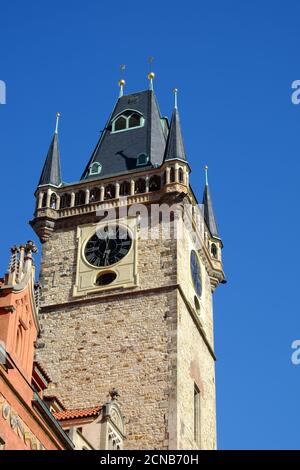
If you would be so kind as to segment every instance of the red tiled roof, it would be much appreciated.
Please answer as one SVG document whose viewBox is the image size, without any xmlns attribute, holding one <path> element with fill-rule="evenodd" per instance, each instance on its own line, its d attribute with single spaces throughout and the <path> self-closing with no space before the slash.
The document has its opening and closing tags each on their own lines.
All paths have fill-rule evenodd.
<svg viewBox="0 0 300 470">
<path fill-rule="evenodd" d="M 55 418 L 59 421 L 60 421 L 79 418 L 97 416 L 103 407 L 99 406 L 97 407 L 82 409 L 67 410 L 54 413 L 53 413 Z"/>
</svg>

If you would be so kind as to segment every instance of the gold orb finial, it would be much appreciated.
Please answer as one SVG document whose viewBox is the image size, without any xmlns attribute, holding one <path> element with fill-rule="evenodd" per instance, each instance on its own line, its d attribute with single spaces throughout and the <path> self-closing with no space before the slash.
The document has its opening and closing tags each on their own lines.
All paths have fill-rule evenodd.
<svg viewBox="0 0 300 470">
<path fill-rule="evenodd" d="M 149 72 L 148 77 L 149 80 L 153 80 L 155 77 L 155 73 L 153 72 Z"/>
<path fill-rule="evenodd" d="M 125 86 L 125 82 L 126 83 L 124 79 L 120 79 L 118 83 L 120 87 L 123 86 Z"/>
</svg>

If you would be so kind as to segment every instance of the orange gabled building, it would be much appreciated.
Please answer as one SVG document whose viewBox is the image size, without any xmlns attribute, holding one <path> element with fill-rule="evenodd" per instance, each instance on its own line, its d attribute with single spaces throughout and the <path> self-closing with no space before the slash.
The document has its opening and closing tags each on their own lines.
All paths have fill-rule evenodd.
<svg viewBox="0 0 300 470">
<path fill-rule="evenodd" d="M 38 308 L 39 288 L 35 283 L 35 269 L 33 259 L 33 253 L 37 251 L 33 242 L 29 241 L 26 245 L 12 248 L 12 253 L 8 271 L 4 279 L 0 279 L 0 449 L 13 450 L 54 450 L 73 449 L 74 445 L 43 401 L 43 392 L 47 387 L 50 379 L 40 364 L 34 361 L 35 343 L 40 332 L 38 317 Z"/>
</svg>

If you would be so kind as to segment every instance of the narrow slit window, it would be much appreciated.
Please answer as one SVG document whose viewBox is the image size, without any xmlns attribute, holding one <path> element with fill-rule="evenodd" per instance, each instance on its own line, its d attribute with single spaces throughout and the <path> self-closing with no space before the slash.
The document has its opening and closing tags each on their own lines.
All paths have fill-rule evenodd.
<svg viewBox="0 0 300 470">
<path fill-rule="evenodd" d="M 201 396 L 200 391 L 196 384 L 194 384 L 194 439 L 199 449 L 200 447 L 201 449 Z"/>
</svg>

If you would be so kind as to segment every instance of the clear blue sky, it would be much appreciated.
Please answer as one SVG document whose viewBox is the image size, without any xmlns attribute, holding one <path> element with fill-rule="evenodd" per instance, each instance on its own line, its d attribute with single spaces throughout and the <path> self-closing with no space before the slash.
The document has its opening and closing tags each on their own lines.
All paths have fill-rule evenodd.
<svg viewBox="0 0 300 470">
<path fill-rule="evenodd" d="M 224 262 L 229 284 L 218 289 L 215 298 L 215 318 L 217 365 L 218 444 L 220 449 L 241 448 L 300 448 L 299 424 L 300 410 L 300 368 L 291 364 L 291 341 L 300 338 L 298 268 L 300 260 L 298 244 L 299 233 L 300 107 L 291 104 L 291 81 L 300 79 L 299 34 L 300 3 L 296 1 L 262 0 L 246 1 L 232 0 L 174 2 L 169 0 L 144 2 L 54 0 L 46 2 L 16 0 L 11 2 L 1 0 L 0 5 L 1 19 L 0 38 L 1 42 L 0 79 L 7 83 L 7 104 L 0 106 L 1 197 L 2 201 L 0 266 L 3 274 L 7 266 L 9 246 L 35 237 L 27 223 L 32 216 L 34 204 L 33 195 L 53 131 L 56 111 L 61 111 L 60 142 L 64 180 L 70 182 L 79 179 L 118 94 L 119 64 L 126 63 L 126 92 L 147 88 L 148 55 L 154 55 L 155 88 L 163 114 L 170 115 L 172 108 L 172 87 L 180 89 L 179 104 L 186 147 L 192 168 L 192 184 L 200 199 L 203 187 L 203 165 L 209 164 L 209 178 L 220 230 L 224 241 Z"/>
</svg>

